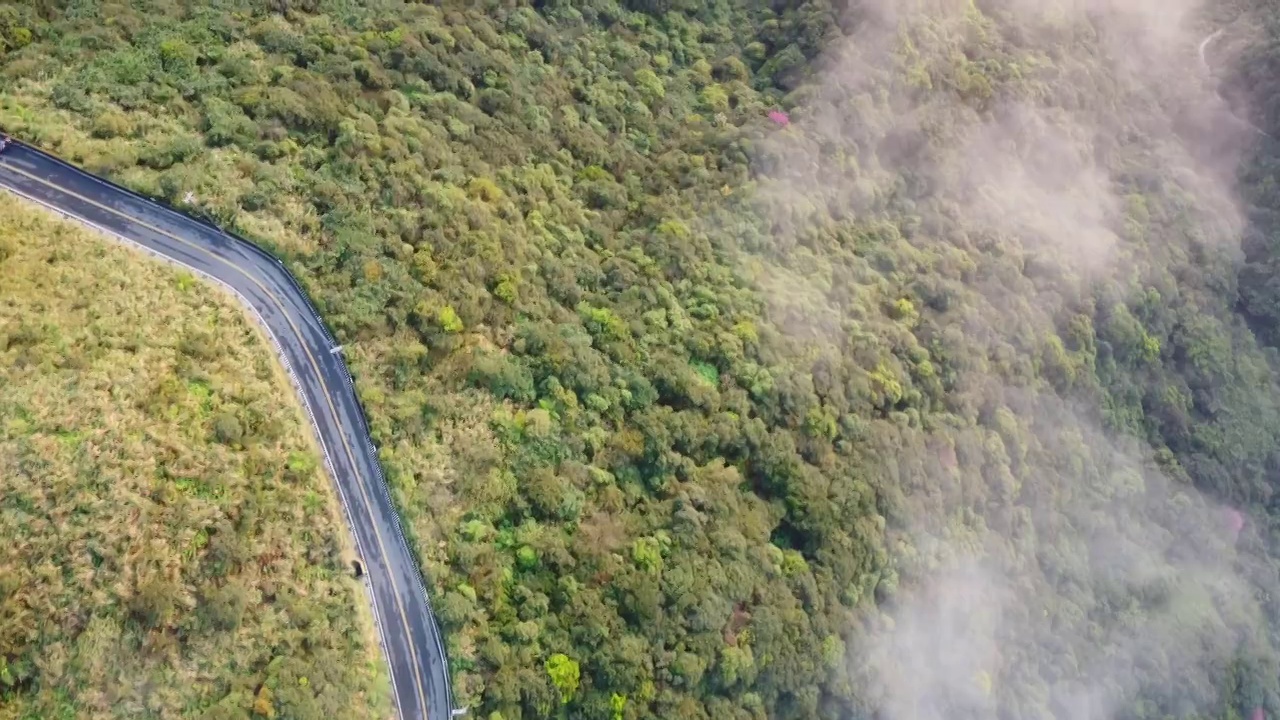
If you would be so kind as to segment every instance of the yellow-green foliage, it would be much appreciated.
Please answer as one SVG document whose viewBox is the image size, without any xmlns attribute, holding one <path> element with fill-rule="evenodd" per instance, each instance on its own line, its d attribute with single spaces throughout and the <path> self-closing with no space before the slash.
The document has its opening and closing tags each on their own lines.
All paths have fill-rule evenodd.
<svg viewBox="0 0 1280 720">
<path fill-rule="evenodd" d="M 319 472 L 298 407 L 265 341 L 229 299 L 207 285 L 7 198 L 0 206 L 0 557 L 0 718 L 202 717 L 246 717 L 269 709 L 278 717 L 386 717 L 389 701 L 359 587 L 347 574 L 344 527 L 335 517 L 329 480 Z"/>
<path fill-rule="evenodd" d="M 1022 2 L 896 3 L 888 25 L 840 2 L 704 3 L 688 0 L 552 3 L 206 2 L 128 0 L 109 3 L 10 3 L 0 17 L 0 126 L 141 191 L 190 204 L 280 251 L 315 298 L 351 363 L 410 543 L 426 569 L 450 657 L 458 703 L 480 718 L 868 717 L 884 684 L 868 664 L 868 634 L 911 605 L 939 568 L 980 547 L 1026 598 L 1002 616 L 999 660 L 950 673 L 974 692 L 910 686 L 916 697 L 982 697 L 974 672 L 990 674 L 992 693 L 978 716 L 1049 717 L 1061 688 L 1095 687 L 1097 659 L 1119 662 L 1148 617 L 1163 638 L 1170 551 L 1148 549 L 1141 587 L 1096 574 L 1093 561 L 1102 538 L 1173 538 L 1199 548 L 1173 504 L 1143 517 L 1133 483 L 1104 451 L 1115 438 L 1150 444 L 1162 467 L 1251 517 L 1241 550 L 1272 544 L 1280 403 L 1273 358 L 1232 313 L 1245 304 L 1253 327 L 1280 327 L 1280 228 L 1240 231 L 1233 210 L 1203 200 L 1202 157 L 1229 174 L 1230 155 L 1185 143 L 1231 132 L 1209 114 L 1170 118 L 1168 110 L 1202 106 L 1191 37 L 1170 44 L 1175 64 L 1122 62 L 1170 28 L 1102 11 L 1136 4 Z M 1190 715 L 1219 695 L 1280 708 L 1278 626 L 1238 612 L 1180 625 L 1250 641 L 1245 658 L 1204 658 L 1194 634 L 1178 648 L 1158 647 L 1125 678 L 1160 693 L 1112 698 L 1132 716 Z M 228 408 L 221 386 L 182 376 L 154 402 L 230 444 L 253 447 L 262 425 Z M 252 685 L 267 672 L 258 658 L 237 667 L 237 712 L 291 718 L 290 683 Z M 572 660 L 582 676 L 568 703 L 544 665 L 554 652 Z M 1275 162 L 1249 173 L 1269 210 L 1244 216 L 1276 218 Z M 1075 261 L 1099 238 L 1114 252 L 1085 268 Z M 200 558 L 220 542 L 217 533 L 174 549 Z M 1239 563 L 1275 579 L 1272 550 Z M 1267 88 L 1265 62 L 1242 85 Z M 1236 597 L 1280 597 L 1262 585 Z M 920 711 L 958 717 L 947 702 Z M 1147 88 L 1152 69 L 1171 80 Z"/>
</svg>

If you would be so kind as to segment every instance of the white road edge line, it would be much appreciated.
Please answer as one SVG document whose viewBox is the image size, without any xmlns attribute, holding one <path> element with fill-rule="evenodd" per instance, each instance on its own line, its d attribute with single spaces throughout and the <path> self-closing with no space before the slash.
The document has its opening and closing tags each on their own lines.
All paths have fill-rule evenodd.
<svg viewBox="0 0 1280 720">
<path fill-rule="evenodd" d="M 247 298 L 231 285 L 203 271 L 154 250 L 115 231 L 106 228 L 92 221 L 56 207 L 0 181 L 0 187 L 9 192 L 46 209 L 61 217 L 83 225 L 166 263 L 180 267 L 208 280 L 230 292 L 240 303 L 263 330 L 273 345 L 278 359 L 284 367 L 310 421 L 312 432 L 322 452 L 329 475 L 340 496 L 343 513 L 350 534 L 363 561 L 367 557 L 356 532 L 347 498 L 333 465 L 328 448 L 320 434 L 314 413 L 281 343 L 261 314 Z M 399 694 L 394 675 L 391 669 L 385 629 L 382 623 L 371 581 L 362 583 L 367 592 L 383 655 L 387 662 L 388 670 L 387 674 L 392 687 L 393 705 L 400 720 L 405 720 L 402 709 L 397 701 Z"/>
<path fill-rule="evenodd" d="M 356 420 L 363 425 L 366 443 L 373 459 L 373 470 L 378 484 L 395 522 L 400 546 L 410 560 L 415 560 L 414 555 L 408 544 L 403 522 L 389 491 L 389 485 L 383 470 L 377 449 L 372 442 L 372 428 L 361 404 L 350 369 L 346 364 L 341 363 L 341 374 L 356 401 Z M 251 250 L 269 258 L 285 271 L 287 278 L 304 300 L 304 305 L 331 346 L 339 345 L 321 317 L 298 280 L 280 257 L 268 252 L 256 244 L 236 238 L 218 224 L 204 224 L 227 238 L 245 243 Z M 427 610 L 427 621 L 433 626 L 438 655 L 446 664 L 443 673 L 448 701 L 452 707 L 453 694 L 443 639 L 430 597 L 425 584 L 425 572 L 415 561 L 412 574 L 420 591 Z M 59 158 L 53 157 L 55 161 L 81 173 L 94 182 L 114 192 L 122 192 L 121 188 L 93 174 L 76 167 Z M 133 192 L 130 196 L 189 221 L 193 219 L 179 211 Z M 166 261 L 170 258 L 159 256 Z M 17 193 L 26 197 L 25 193 Z"/>
</svg>

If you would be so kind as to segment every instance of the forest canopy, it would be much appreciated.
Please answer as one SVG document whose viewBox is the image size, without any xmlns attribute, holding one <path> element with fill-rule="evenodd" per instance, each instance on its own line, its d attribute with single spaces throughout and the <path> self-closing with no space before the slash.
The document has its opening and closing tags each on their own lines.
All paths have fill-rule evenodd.
<svg viewBox="0 0 1280 720">
<path fill-rule="evenodd" d="M 1274 265 L 1273 97 L 1249 94 L 1274 61 L 1275 13 L 1237 1 L 1203 9 L 1186 2 L 903 2 L 606 0 L 413 4 L 327 0 L 75 3 L 47 1 L 0 10 L 0 126 L 139 190 L 202 213 L 277 250 L 300 275 L 350 356 L 384 466 L 445 627 L 458 704 L 485 718 L 1236 718 L 1280 710 L 1275 474 L 1280 468 L 1280 418 Z M 1199 43 L 1224 26 L 1262 28 L 1229 34 L 1200 61 Z"/>
</svg>

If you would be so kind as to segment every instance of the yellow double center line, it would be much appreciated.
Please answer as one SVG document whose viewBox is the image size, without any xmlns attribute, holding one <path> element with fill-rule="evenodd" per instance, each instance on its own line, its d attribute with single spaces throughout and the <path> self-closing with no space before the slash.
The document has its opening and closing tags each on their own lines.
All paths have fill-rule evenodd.
<svg viewBox="0 0 1280 720">
<path fill-rule="evenodd" d="M 345 433 L 341 431 L 341 420 L 333 403 L 324 374 L 289 312 L 277 295 L 243 268 L 197 244 L 63 187 L 57 185 L 8 163 L 2 163 L 5 169 L 15 173 L 184 245 L 225 265 L 243 276 L 276 304 L 295 335 L 325 391 L 324 397 L 353 471 L 358 473 L 358 465 Z M 371 509 L 372 505 L 364 483 L 356 481 L 378 545 L 378 549 L 384 560 L 392 586 L 394 601 L 403 626 L 413 665 L 413 676 L 416 695 L 425 716 L 428 707 L 423 686 L 417 652 L 394 572 L 387 554 L 378 522 Z M 334 482 L 341 482 L 336 476 Z"/>
</svg>

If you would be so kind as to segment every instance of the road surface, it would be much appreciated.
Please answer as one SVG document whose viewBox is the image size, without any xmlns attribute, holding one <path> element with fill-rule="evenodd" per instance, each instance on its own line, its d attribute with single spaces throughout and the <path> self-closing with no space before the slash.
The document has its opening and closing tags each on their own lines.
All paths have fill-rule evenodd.
<svg viewBox="0 0 1280 720">
<path fill-rule="evenodd" d="M 1198 53 L 1201 66 L 1206 75 L 1211 75 L 1211 68 L 1208 63 L 1206 54 L 1208 46 L 1215 40 L 1223 34 L 1226 28 L 1220 28 L 1204 38 L 1198 46 Z"/>
<path fill-rule="evenodd" d="M 1213 69 L 1209 63 L 1207 57 L 1208 47 L 1224 33 L 1226 28 L 1219 28 L 1201 41 L 1198 47 L 1198 54 L 1202 72 L 1208 77 L 1213 78 Z M 1229 103 L 1219 94 L 1218 96 L 1224 107 L 1233 119 L 1256 134 L 1269 139 L 1275 139 L 1266 132 L 1247 119 L 1237 115 Z"/>
<path fill-rule="evenodd" d="M 379 635 L 389 667 L 395 703 L 403 720 L 446 720 L 452 713 L 451 690 L 442 639 L 418 569 L 404 539 L 349 374 L 333 340 L 302 291 L 279 260 L 252 245 L 86 173 L 30 146 L 15 141 L 0 156 L 0 184 L 3 188 L 211 278 L 232 289 L 258 317 L 277 346 L 314 427 L 364 565 Z"/>
</svg>

